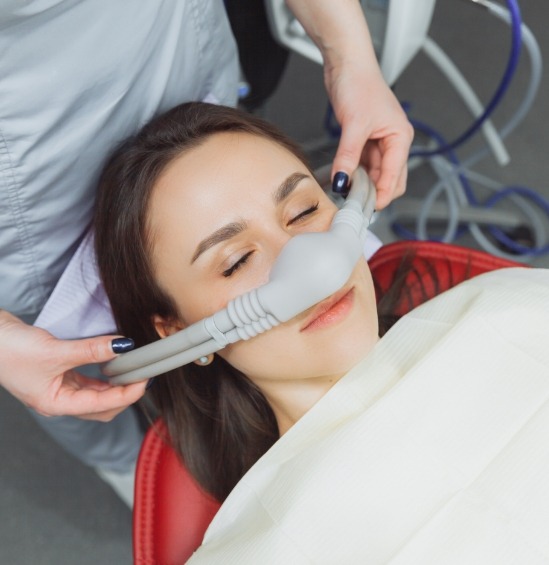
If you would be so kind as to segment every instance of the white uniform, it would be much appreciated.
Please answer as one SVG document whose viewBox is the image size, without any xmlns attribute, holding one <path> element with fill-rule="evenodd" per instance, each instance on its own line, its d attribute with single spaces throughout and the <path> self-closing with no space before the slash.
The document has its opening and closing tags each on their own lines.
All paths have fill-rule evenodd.
<svg viewBox="0 0 549 565">
<path fill-rule="evenodd" d="M 184 101 L 209 99 L 234 106 L 237 98 L 238 60 L 235 45 L 221 0 L 2 0 L 0 7 L 0 307 L 31 321 L 43 306 L 91 221 L 96 181 L 104 159 L 114 146 L 157 114 Z M 90 465 L 121 472 L 127 471 L 135 460 L 142 436 L 132 411 L 126 411 L 109 424 L 66 418 L 45 418 L 35 415 L 43 427 L 67 449 Z"/>
</svg>

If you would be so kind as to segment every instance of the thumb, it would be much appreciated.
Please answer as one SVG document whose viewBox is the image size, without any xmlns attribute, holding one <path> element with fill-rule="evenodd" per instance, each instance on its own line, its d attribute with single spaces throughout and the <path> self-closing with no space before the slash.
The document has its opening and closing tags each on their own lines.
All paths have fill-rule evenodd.
<svg viewBox="0 0 549 565">
<path fill-rule="evenodd" d="M 332 178 L 337 172 L 342 172 L 346 174 L 350 177 L 357 167 L 359 163 L 363 149 L 368 137 L 365 129 L 356 123 L 351 122 L 343 127 L 337 151 L 332 166 Z"/>
<path fill-rule="evenodd" d="M 60 347 L 57 353 L 65 365 L 69 369 L 85 364 L 106 362 L 114 358 L 119 353 L 130 351 L 134 346 L 133 339 L 113 336 L 100 336 L 76 340 L 64 340 L 59 342 Z"/>
</svg>

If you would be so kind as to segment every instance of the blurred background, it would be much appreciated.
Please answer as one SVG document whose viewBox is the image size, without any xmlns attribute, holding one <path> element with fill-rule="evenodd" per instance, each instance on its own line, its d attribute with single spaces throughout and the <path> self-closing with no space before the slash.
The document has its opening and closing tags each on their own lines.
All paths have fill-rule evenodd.
<svg viewBox="0 0 549 565">
<path fill-rule="evenodd" d="M 477 160 L 462 171 L 465 181 L 451 172 L 448 152 L 440 160 L 431 158 L 411 160 L 407 195 L 388 210 L 379 215 L 373 229 L 385 244 L 401 237 L 418 237 L 418 229 L 437 239 L 447 237 L 459 244 L 482 248 L 483 237 L 500 252 L 535 265 L 549 267 L 549 254 L 530 251 L 547 245 L 549 185 L 547 181 L 549 138 L 548 75 L 541 75 L 539 89 L 526 115 L 503 142 L 510 161 L 503 167 L 490 152 L 480 159 L 487 142 L 481 133 L 458 147 L 451 158 L 461 164 Z M 0 416 L 3 433 L 0 437 L 0 563 L 12 565 L 43 564 L 131 564 L 131 511 L 97 475 L 62 450 L 33 422 L 25 408 L 0 389 Z M 510 67 L 512 34 L 510 26 L 470 0 L 439 0 L 435 4 L 427 35 L 459 69 L 483 104 L 489 104 Z M 273 122 L 305 146 L 314 166 L 329 163 L 337 143 L 336 126 L 330 119 L 327 98 L 324 91 L 321 66 L 309 58 L 295 52 L 279 55 L 275 63 L 281 78 L 263 86 L 269 97 L 259 91 L 257 100 L 244 101 L 251 110 Z M 458 138 L 475 121 L 459 94 L 428 55 L 421 48 L 393 85 L 395 93 L 419 128 L 414 145 L 432 150 L 434 134 L 448 141 Z M 532 87 L 532 73 L 528 51 L 523 45 L 515 67 L 491 117 L 496 132 L 513 120 Z M 479 239 L 458 222 L 470 212 L 452 206 L 470 190 L 479 203 L 504 189 L 506 197 L 494 203 L 493 208 L 502 211 L 503 225 L 497 238 L 483 227 Z M 542 56 L 549 60 L 549 37 L 545 30 L 549 19 L 549 5 L 546 0 L 521 0 L 520 5 L 522 20 L 537 40 Z M 439 202 L 431 211 L 423 208 L 438 184 L 442 187 Z M 519 209 L 508 196 L 520 193 L 529 203 Z M 418 227 L 419 213 L 425 217 L 424 225 Z M 520 187 L 520 191 L 507 191 L 507 187 Z M 504 8 L 508 3 L 499 0 L 498 5 Z"/>
</svg>

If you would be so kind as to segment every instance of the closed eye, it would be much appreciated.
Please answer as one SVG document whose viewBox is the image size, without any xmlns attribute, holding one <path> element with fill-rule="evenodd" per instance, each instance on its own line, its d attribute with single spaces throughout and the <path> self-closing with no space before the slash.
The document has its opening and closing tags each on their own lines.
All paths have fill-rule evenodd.
<svg viewBox="0 0 549 565">
<path fill-rule="evenodd" d="M 246 253 L 235 262 L 232 266 L 222 272 L 224 277 L 229 277 L 232 275 L 246 263 L 254 252 L 253 250 Z M 306 217 L 314 213 L 318 210 L 319 206 L 319 201 L 317 203 L 305 210 L 300 213 L 293 218 L 288 222 L 288 226 L 293 224 L 298 223 Z"/>
<path fill-rule="evenodd" d="M 295 223 L 297 223 L 307 216 L 317 211 L 319 206 L 319 202 L 316 203 L 316 204 L 307 209 L 300 213 L 289 221 L 287 225 L 291 225 Z"/>
<path fill-rule="evenodd" d="M 222 273 L 224 277 L 229 277 L 236 271 L 245 264 L 254 251 L 250 251 L 245 254 L 239 259 L 230 267 L 224 271 Z"/>
</svg>

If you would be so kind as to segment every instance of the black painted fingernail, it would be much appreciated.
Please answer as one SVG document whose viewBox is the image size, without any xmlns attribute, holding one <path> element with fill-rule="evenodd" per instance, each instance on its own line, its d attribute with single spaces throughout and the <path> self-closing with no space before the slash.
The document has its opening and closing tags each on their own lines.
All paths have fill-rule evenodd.
<svg viewBox="0 0 549 565">
<path fill-rule="evenodd" d="M 153 385 L 155 381 L 155 377 L 151 378 L 147 382 L 145 390 L 149 390 Z"/>
<path fill-rule="evenodd" d="M 112 351 L 117 354 L 128 352 L 134 348 L 134 341 L 130 338 L 116 338 L 112 340 L 111 345 Z"/>
<path fill-rule="evenodd" d="M 334 177 L 332 185 L 332 191 L 339 194 L 344 194 L 348 192 L 349 177 L 346 173 L 342 172 L 337 172 Z"/>
</svg>

